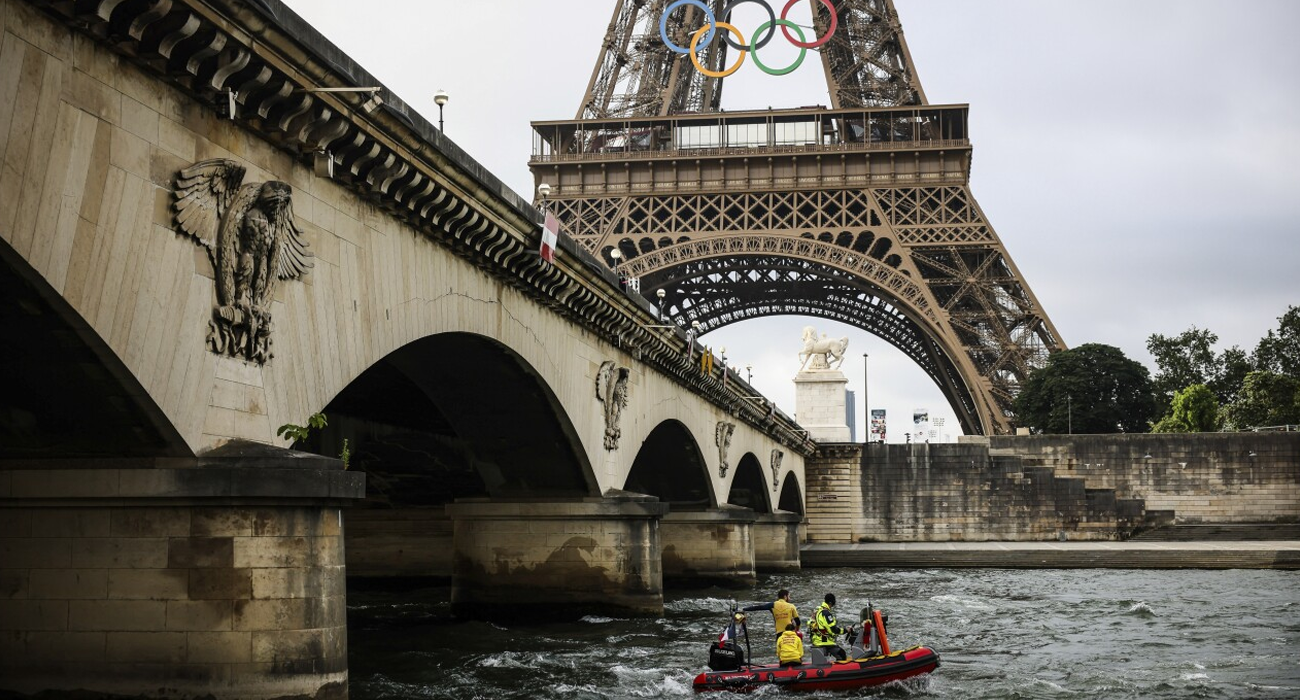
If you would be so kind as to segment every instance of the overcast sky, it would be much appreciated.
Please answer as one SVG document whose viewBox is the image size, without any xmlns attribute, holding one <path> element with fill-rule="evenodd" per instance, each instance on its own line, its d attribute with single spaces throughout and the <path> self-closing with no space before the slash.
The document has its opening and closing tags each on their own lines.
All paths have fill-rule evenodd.
<svg viewBox="0 0 1300 700">
<path fill-rule="evenodd" d="M 1300 3 L 1289 0 L 1059 0 L 895 0 L 916 67 L 930 103 L 970 103 L 974 156 L 970 188 L 1068 346 L 1105 342 L 1153 368 L 1144 342 L 1151 333 L 1176 334 L 1194 325 L 1219 333 L 1221 348 L 1239 344 L 1248 351 L 1300 295 Z M 435 124 L 439 115 L 431 96 L 442 87 L 452 96 L 445 110 L 446 134 L 515 190 L 531 199 L 529 121 L 575 117 L 612 12 L 615 0 L 287 0 L 288 5 Z M 753 384 L 792 414 L 800 328 L 809 324 L 834 337 L 849 336 L 849 387 L 862 389 L 862 352 L 871 353 L 870 407 L 888 409 L 891 441 L 901 441 L 917 406 L 947 418 L 946 432 L 956 436 L 957 424 L 938 389 L 907 358 L 867 332 L 815 318 L 771 318 L 739 323 L 704 337 L 704 342 L 727 346 L 729 363 L 753 366 Z M 748 64 L 725 82 L 724 109 L 829 104 L 822 65 L 811 55 L 799 70 L 785 77 L 766 76 Z M 775 41 L 764 62 L 784 66 L 795 54 Z M 756 28 L 759 14 L 736 11 L 737 26 Z M 810 10 L 800 7 L 791 17 L 806 24 Z"/>
</svg>

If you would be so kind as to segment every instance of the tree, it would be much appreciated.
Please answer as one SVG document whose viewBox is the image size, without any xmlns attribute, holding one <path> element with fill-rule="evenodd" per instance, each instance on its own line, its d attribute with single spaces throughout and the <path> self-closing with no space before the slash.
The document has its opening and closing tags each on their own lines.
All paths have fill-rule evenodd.
<svg viewBox="0 0 1300 700">
<path fill-rule="evenodd" d="M 1232 427 L 1239 430 L 1254 427 L 1274 426 L 1300 423 L 1300 380 L 1285 375 L 1267 371 L 1254 371 L 1247 375 L 1238 399 L 1224 409 L 1225 421 Z"/>
<path fill-rule="evenodd" d="M 1126 357 L 1118 348 L 1101 344 L 1087 344 L 1050 355 L 1047 365 L 1029 376 L 1014 403 L 1019 423 L 1041 433 L 1091 433 L 1146 432 L 1156 409 L 1149 372 L 1143 365 Z"/>
<path fill-rule="evenodd" d="M 1252 361 L 1245 351 L 1238 346 L 1234 346 L 1221 354 L 1219 362 L 1221 371 L 1209 384 L 1210 389 L 1215 393 L 1220 406 L 1226 406 L 1236 400 L 1247 374 L 1254 369 Z"/>
<path fill-rule="evenodd" d="M 1182 433 L 1205 432 L 1217 430 L 1220 422 L 1219 403 L 1213 391 L 1205 384 L 1196 384 L 1176 393 L 1169 411 L 1166 416 L 1153 426 L 1151 432 L 1156 433 Z"/>
<path fill-rule="evenodd" d="M 1300 307 L 1289 306 L 1287 311 L 1278 319 L 1279 325 L 1276 333 L 1271 329 L 1257 346 L 1254 357 L 1256 369 L 1276 373 L 1300 380 Z"/>
<path fill-rule="evenodd" d="M 1147 348 L 1153 357 L 1158 369 L 1153 381 L 1153 386 L 1161 405 L 1169 405 L 1177 391 L 1196 384 L 1210 384 L 1218 374 L 1218 363 L 1212 346 L 1218 341 L 1218 336 L 1210 330 L 1201 330 L 1194 326 L 1179 335 L 1172 337 L 1152 333 L 1147 342 Z"/>
</svg>

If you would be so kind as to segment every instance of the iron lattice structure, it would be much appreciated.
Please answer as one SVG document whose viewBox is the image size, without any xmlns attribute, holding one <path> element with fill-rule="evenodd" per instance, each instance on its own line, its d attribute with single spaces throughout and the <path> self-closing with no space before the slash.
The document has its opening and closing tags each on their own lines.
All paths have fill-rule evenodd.
<svg viewBox="0 0 1300 700">
<path fill-rule="evenodd" d="M 534 151 L 530 163 L 536 182 L 552 186 L 547 205 L 561 221 L 567 233 L 626 277 L 639 279 L 642 293 L 653 299 L 663 289 L 666 313 L 679 324 L 698 320 L 706 331 L 747 319 L 782 314 L 820 316 L 855 325 L 890 342 L 920 365 L 942 390 L 968 434 L 1006 433 L 1015 425 L 1011 405 L 1022 381 L 1064 344 L 969 190 L 971 154 L 966 105 L 929 105 L 917 78 L 892 0 L 833 0 L 840 26 L 821 52 L 832 107 L 754 112 L 720 112 L 722 80 L 703 77 L 685 56 L 671 52 L 659 38 L 658 21 L 670 0 L 619 0 L 576 120 L 534 122 Z M 669 36 L 682 46 L 704 13 L 687 6 L 668 17 Z M 727 64 L 727 45 L 719 40 L 700 50 L 700 63 L 714 70 Z M 810 0 L 817 34 L 825 33 L 830 16 L 818 0 Z M 720 14 L 723 0 L 710 3 Z"/>
</svg>

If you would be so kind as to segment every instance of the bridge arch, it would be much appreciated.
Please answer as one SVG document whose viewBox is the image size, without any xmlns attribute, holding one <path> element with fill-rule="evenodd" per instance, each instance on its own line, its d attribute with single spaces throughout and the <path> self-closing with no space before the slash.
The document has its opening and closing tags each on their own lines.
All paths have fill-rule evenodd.
<svg viewBox="0 0 1300 700">
<path fill-rule="evenodd" d="M 481 496 L 496 498 L 526 497 L 565 498 L 599 495 L 596 478 L 569 416 L 544 378 L 525 359 L 498 340 L 467 332 L 446 332 L 423 337 L 398 348 L 370 366 L 334 396 L 323 409 L 330 425 L 309 441 L 308 448 L 323 454 L 339 454 L 347 436 L 352 462 L 368 473 L 372 497 L 396 506 L 439 506 L 457 498 Z"/>
<path fill-rule="evenodd" d="M 686 425 L 675 419 L 670 419 L 661 422 L 651 431 L 642 444 L 630 469 L 623 490 L 656 496 L 662 501 L 669 503 L 675 511 L 714 509 L 718 504 L 709 476 L 707 465 L 697 442 Z"/>
<path fill-rule="evenodd" d="M 698 320 L 705 332 L 747 319 L 776 315 L 813 315 L 840 321 L 877 335 L 904 353 L 930 376 L 952 407 L 965 432 L 978 435 L 993 432 L 1008 419 L 994 401 L 965 349 L 949 346 L 943 324 L 919 275 L 891 254 L 887 238 L 881 235 L 868 250 L 858 250 L 815 239 L 776 235 L 734 234 L 685 241 L 634 257 L 620 267 L 623 274 L 640 278 L 642 291 L 649 296 L 662 289 L 667 313 L 688 323 Z M 986 359 L 997 375 L 1028 376 L 1028 360 L 1013 352 Z"/>
<path fill-rule="evenodd" d="M 785 477 L 781 486 L 777 509 L 784 511 L 797 513 L 801 515 L 805 514 L 803 496 L 801 487 L 797 477 L 794 473 L 789 473 Z"/>
<path fill-rule="evenodd" d="M 746 452 L 741 458 L 736 466 L 727 499 L 728 503 L 749 508 L 756 513 L 772 513 L 772 507 L 769 487 L 759 460 L 752 452 Z"/>
<path fill-rule="evenodd" d="M 11 340 L 0 345 L 0 458 L 171 457 L 193 456 L 181 435 L 143 385 L 84 317 L 4 240 L 0 238 L 0 325 Z"/>
</svg>

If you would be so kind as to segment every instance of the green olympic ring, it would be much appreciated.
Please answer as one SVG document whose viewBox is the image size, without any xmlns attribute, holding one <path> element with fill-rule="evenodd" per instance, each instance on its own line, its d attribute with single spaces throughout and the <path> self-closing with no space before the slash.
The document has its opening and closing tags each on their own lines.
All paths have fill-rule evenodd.
<svg viewBox="0 0 1300 700">
<path fill-rule="evenodd" d="M 790 65 L 781 69 L 773 69 L 763 64 L 759 57 L 757 49 L 758 36 L 766 29 L 773 26 L 774 22 L 768 21 L 759 26 L 751 40 L 751 46 L 755 47 L 750 53 L 756 65 L 764 72 L 770 75 L 779 76 L 788 74 L 799 68 L 805 58 L 808 49 L 801 46 L 798 58 Z M 789 20 L 782 18 L 774 20 L 776 25 L 792 28 L 798 34 L 800 42 L 806 42 L 806 37 L 800 26 Z"/>
</svg>

